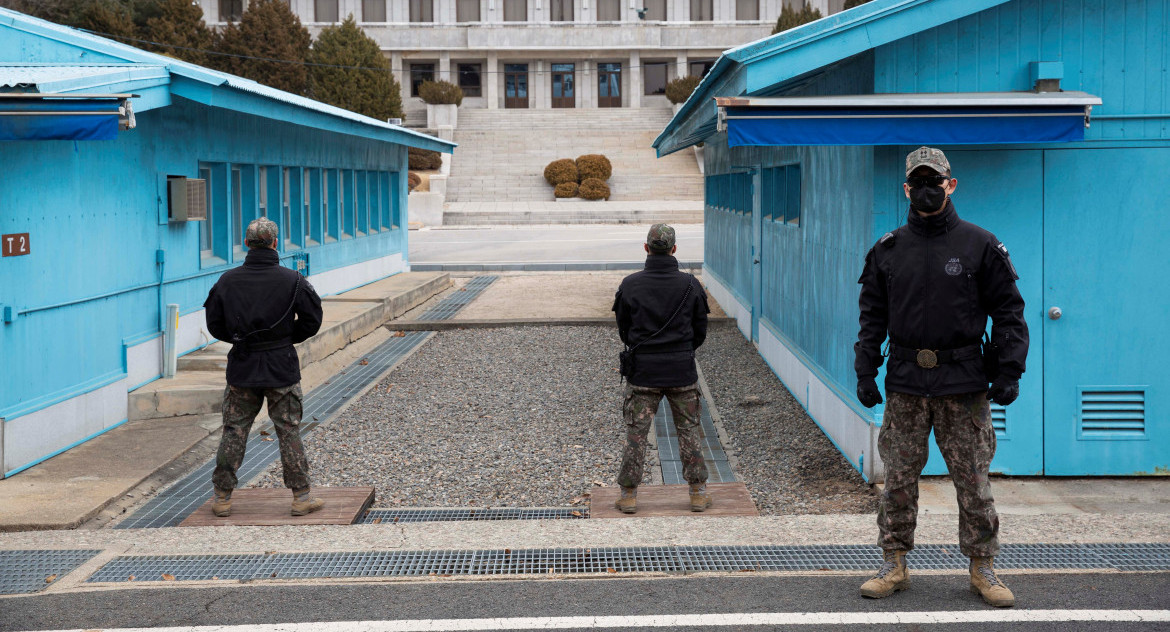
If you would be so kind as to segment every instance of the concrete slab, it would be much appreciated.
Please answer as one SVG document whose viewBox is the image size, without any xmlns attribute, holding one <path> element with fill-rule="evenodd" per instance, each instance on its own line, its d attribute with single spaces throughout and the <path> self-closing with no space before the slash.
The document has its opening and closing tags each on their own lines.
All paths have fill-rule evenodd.
<svg viewBox="0 0 1170 632">
<path fill-rule="evenodd" d="M 17 475 L 0 481 L 0 531 L 17 531 L 37 529 L 73 529 L 93 517 L 107 505 L 120 498 L 156 471 L 178 458 L 211 433 L 214 426 L 198 416 L 184 416 L 129 422 L 77 447 L 60 454 Z"/>
<path fill-rule="evenodd" d="M 232 493 L 232 514 L 227 517 L 217 517 L 211 512 L 211 498 L 182 522 L 179 527 L 272 526 L 297 525 L 352 525 L 374 501 L 375 491 L 373 487 L 315 487 L 312 494 L 324 501 L 325 505 L 318 511 L 305 516 L 292 516 L 290 512 L 291 494 L 288 489 L 262 488 L 239 489 Z"/>
<path fill-rule="evenodd" d="M 1170 478 L 1106 478 L 1010 479 L 992 478 L 992 491 L 995 498 L 997 512 L 1001 515 L 1034 516 L 1060 514 L 1170 514 Z M 949 477 L 929 477 L 920 482 L 919 514 L 953 515 L 958 513 L 955 490 Z"/>
<path fill-rule="evenodd" d="M 712 506 L 703 512 L 691 512 L 689 507 L 689 485 L 645 485 L 638 488 L 637 514 L 622 514 L 614 505 L 620 493 L 620 487 L 599 487 L 592 492 L 590 504 L 590 519 L 681 517 L 685 516 L 704 517 L 759 516 L 758 512 L 745 485 L 741 482 L 727 483 L 708 483 L 708 489 L 713 501 Z"/>
</svg>

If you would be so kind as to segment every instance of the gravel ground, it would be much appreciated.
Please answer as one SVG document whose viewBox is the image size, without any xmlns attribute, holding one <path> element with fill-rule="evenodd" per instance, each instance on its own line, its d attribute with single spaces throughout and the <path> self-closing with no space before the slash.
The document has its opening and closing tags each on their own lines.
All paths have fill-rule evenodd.
<svg viewBox="0 0 1170 632">
<path fill-rule="evenodd" d="M 378 490 L 374 507 L 501 506 L 566 506 L 600 482 L 613 486 L 621 456 L 620 386 L 616 369 L 617 334 L 615 328 L 549 327 L 441 331 L 386 378 L 329 425 L 310 434 L 305 443 L 314 485 L 373 486 Z M 266 471 L 257 486 L 281 486 L 278 462 Z"/>
<path fill-rule="evenodd" d="M 696 355 L 737 456 L 736 473 L 746 484 L 762 515 L 844 513 L 868 513 L 877 511 L 877 496 L 805 412 L 759 355 L 734 326 L 712 327 L 707 340 Z"/>
<path fill-rule="evenodd" d="M 619 401 L 623 393 L 614 368 L 619 343 L 614 328 L 552 327 L 442 331 L 325 428 L 313 432 L 305 442 L 315 486 L 374 486 L 378 492 L 374 507 L 503 506 L 567 506 L 599 484 L 614 485 L 623 441 Z M 736 473 L 746 483 L 762 514 L 861 513 L 876 511 L 876 496 L 821 432 L 733 326 L 714 326 L 698 357 L 738 457 Z M 279 462 L 269 467 L 256 486 L 280 487 Z"/>
</svg>

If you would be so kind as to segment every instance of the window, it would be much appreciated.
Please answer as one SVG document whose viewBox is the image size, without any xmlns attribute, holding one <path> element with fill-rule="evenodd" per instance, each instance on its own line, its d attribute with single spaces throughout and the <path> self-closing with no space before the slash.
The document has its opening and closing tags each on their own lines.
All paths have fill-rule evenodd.
<svg viewBox="0 0 1170 632">
<path fill-rule="evenodd" d="M 690 6 L 691 10 L 690 15 L 690 21 L 713 21 L 713 0 L 691 0 Z"/>
<path fill-rule="evenodd" d="M 800 164 L 764 168 L 761 173 L 761 200 L 763 218 L 793 226 L 799 226 L 801 211 L 801 175 Z"/>
<path fill-rule="evenodd" d="M 409 0 L 409 18 L 410 22 L 434 22 L 433 4 L 433 0 Z"/>
<path fill-rule="evenodd" d="M 353 189 L 354 185 L 352 170 L 338 170 L 340 188 L 339 203 L 339 208 L 341 216 L 342 237 L 347 238 L 356 235 L 355 220 L 355 213 Z"/>
<path fill-rule="evenodd" d="M 206 220 L 199 223 L 200 225 L 200 249 L 203 256 L 208 256 L 212 255 L 213 249 L 213 232 L 212 227 L 214 219 L 212 210 L 215 186 L 213 186 L 212 171 L 210 167 L 201 165 L 198 170 L 199 178 L 204 180 L 206 193 L 205 197 L 206 207 L 205 212 Z"/>
<path fill-rule="evenodd" d="M 241 20 L 243 9 L 243 0 L 219 0 L 219 18 L 221 22 L 237 22 Z"/>
<path fill-rule="evenodd" d="M 475 63 L 461 63 L 457 65 L 458 85 L 462 89 L 464 96 L 473 97 L 478 97 L 482 95 L 481 78 L 481 64 Z"/>
<path fill-rule="evenodd" d="M 740 21 L 755 20 L 759 20 L 759 0 L 736 0 L 736 14 L 735 19 Z"/>
<path fill-rule="evenodd" d="M 664 21 L 667 19 L 666 12 L 666 0 L 643 0 L 643 7 L 645 11 L 644 19 L 648 21 Z"/>
<path fill-rule="evenodd" d="M 246 224 L 242 224 L 243 220 L 242 215 L 242 173 L 240 167 L 234 166 L 231 170 L 231 201 L 230 214 L 232 226 L 232 246 L 241 250 L 243 243 L 243 234 Z"/>
<path fill-rule="evenodd" d="M 480 22 L 480 4 L 479 0 L 456 0 L 456 22 Z"/>
<path fill-rule="evenodd" d="M 527 0 L 504 0 L 504 22 L 522 22 L 527 21 Z"/>
<path fill-rule="evenodd" d="M 421 83 L 425 81 L 434 81 L 435 73 L 435 64 L 431 63 L 412 63 L 410 66 L 411 90 L 411 96 L 418 97 L 418 88 Z"/>
<path fill-rule="evenodd" d="M 669 62 L 645 62 L 643 69 L 644 85 L 645 87 L 644 94 L 648 95 L 665 94 L 669 66 Z"/>
<path fill-rule="evenodd" d="M 374 231 L 369 221 L 369 202 L 367 186 L 367 172 L 363 171 L 354 171 L 355 185 L 355 209 L 357 217 L 356 223 L 357 235 L 367 234 Z"/>
<path fill-rule="evenodd" d="M 386 175 L 386 188 L 385 195 L 388 199 L 387 210 L 389 211 L 390 223 L 390 228 L 398 228 L 401 224 L 401 202 L 402 198 L 400 194 L 402 185 L 401 176 L 401 172 L 392 172 Z"/>
<path fill-rule="evenodd" d="M 379 231 L 384 224 L 382 200 L 380 192 L 381 184 L 381 172 L 367 172 L 367 196 L 370 220 L 370 232 L 374 232 Z"/>
<path fill-rule="evenodd" d="M 314 0 L 315 12 L 314 20 L 317 22 L 328 23 L 334 23 L 338 22 L 339 11 L 338 6 L 338 0 Z"/>
<path fill-rule="evenodd" d="M 290 202 L 290 198 L 294 199 L 290 193 L 291 189 L 294 184 L 291 169 L 287 167 L 282 168 L 281 189 L 281 216 L 280 229 L 283 236 L 282 241 L 286 248 L 293 244 L 293 228 L 292 223 L 293 217 Z"/>
<path fill-rule="evenodd" d="M 362 0 L 362 21 L 369 23 L 377 22 L 382 23 L 387 21 L 387 13 L 386 0 Z"/>
<path fill-rule="evenodd" d="M 574 7 L 573 0 L 549 0 L 550 6 L 550 20 L 555 22 L 564 21 L 574 21 Z"/>
<path fill-rule="evenodd" d="M 337 222 L 332 215 L 337 207 L 337 195 L 338 191 L 333 170 L 321 169 L 322 194 L 321 203 L 322 210 L 323 234 L 324 242 L 337 238 Z"/>
<path fill-rule="evenodd" d="M 709 60 L 697 60 L 689 61 L 688 66 L 688 74 L 694 76 L 702 78 L 708 73 L 713 66 L 715 60 L 707 59 Z"/>
<path fill-rule="evenodd" d="M 598 0 L 596 5 L 597 9 L 597 21 L 621 21 L 620 10 L 621 0 Z"/>
<path fill-rule="evenodd" d="M 309 168 L 304 170 L 304 185 L 303 189 L 304 197 L 304 215 L 306 219 L 304 230 L 305 240 L 304 245 L 315 245 L 323 241 L 322 228 L 322 195 L 320 170 Z"/>
<path fill-rule="evenodd" d="M 258 171 L 258 193 L 257 208 L 259 217 L 267 217 L 268 193 L 268 170 L 261 166 Z"/>
</svg>

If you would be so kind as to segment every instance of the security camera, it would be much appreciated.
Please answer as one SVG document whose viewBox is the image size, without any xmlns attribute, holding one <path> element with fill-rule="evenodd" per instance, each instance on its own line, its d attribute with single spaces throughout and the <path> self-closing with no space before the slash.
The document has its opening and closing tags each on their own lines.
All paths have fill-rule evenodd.
<svg viewBox="0 0 1170 632">
<path fill-rule="evenodd" d="M 637 15 L 640 20 L 644 20 L 648 11 L 646 7 L 636 9 Z"/>
</svg>

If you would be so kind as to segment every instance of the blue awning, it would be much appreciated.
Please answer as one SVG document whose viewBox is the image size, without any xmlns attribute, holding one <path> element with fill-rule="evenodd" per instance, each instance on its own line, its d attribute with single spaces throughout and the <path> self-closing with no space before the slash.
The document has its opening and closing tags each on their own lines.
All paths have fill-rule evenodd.
<svg viewBox="0 0 1170 632">
<path fill-rule="evenodd" d="M 729 146 L 874 145 L 947 145 L 1073 142 L 1083 140 L 1092 106 L 1101 104 L 1100 99 L 1084 93 L 995 93 L 897 94 L 823 97 L 763 98 L 717 98 L 720 125 L 727 129 Z"/>
<path fill-rule="evenodd" d="M 115 138 L 121 124 L 127 120 L 127 127 L 132 126 L 127 98 L 132 95 L 79 95 L 35 94 L 0 94 L 0 141 L 21 140 L 111 140 Z"/>
</svg>

